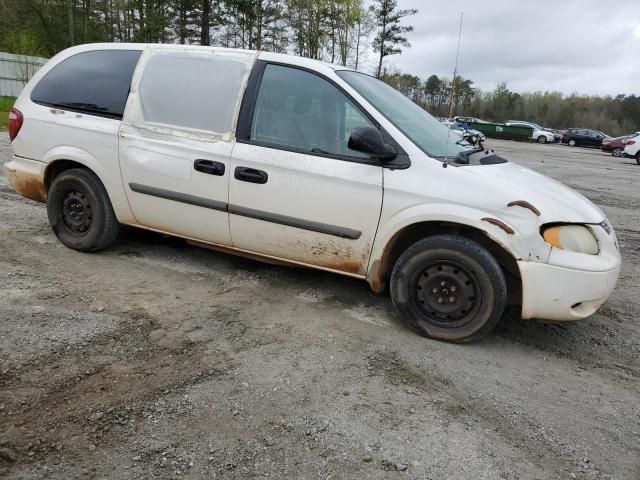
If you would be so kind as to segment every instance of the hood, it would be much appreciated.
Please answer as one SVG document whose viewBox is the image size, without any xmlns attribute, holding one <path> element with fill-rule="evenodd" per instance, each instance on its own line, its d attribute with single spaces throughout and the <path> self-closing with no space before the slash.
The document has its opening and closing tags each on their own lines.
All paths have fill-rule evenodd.
<svg viewBox="0 0 640 480">
<path fill-rule="evenodd" d="M 561 222 L 598 224 L 606 218 L 603 212 L 588 199 L 568 186 L 530 169 L 514 163 L 508 162 L 502 164 L 463 167 L 466 171 L 483 179 L 493 192 L 505 192 L 505 204 L 517 200 L 526 200 L 540 211 L 542 223 Z"/>
</svg>

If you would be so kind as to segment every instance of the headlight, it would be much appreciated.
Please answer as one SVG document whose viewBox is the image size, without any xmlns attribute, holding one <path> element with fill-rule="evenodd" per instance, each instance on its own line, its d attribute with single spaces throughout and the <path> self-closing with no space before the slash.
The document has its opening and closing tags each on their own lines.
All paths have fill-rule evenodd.
<svg viewBox="0 0 640 480">
<path fill-rule="evenodd" d="M 543 231 L 543 237 L 546 242 L 559 249 L 593 255 L 599 254 L 599 248 L 597 240 L 589 228 L 582 225 L 561 225 L 559 226 L 553 226 L 548 228 Z"/>
</svg>

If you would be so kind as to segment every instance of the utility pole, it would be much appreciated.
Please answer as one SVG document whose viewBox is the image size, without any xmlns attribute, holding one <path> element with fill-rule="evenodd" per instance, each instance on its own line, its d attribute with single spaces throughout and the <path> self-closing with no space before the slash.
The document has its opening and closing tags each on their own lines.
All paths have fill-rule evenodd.
<svg viewBox="0 0 640 480">
<path fill-rule="evenodd" d="M 456 59 L 453 75 L 451 96 L 450 105 L 449 118 L 453 118 L 454 105 L 455 93 L 456 79 L 458 72 L 458 63 L 460 47 L 463 21 L 463 13 L 462 11 L 460 18 L 459 35 L 457 48 Z"/>
</svg>

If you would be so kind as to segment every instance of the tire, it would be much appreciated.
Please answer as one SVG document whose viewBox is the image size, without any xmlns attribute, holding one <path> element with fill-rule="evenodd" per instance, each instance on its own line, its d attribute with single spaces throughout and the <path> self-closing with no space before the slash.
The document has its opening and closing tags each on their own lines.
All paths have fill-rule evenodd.
<svg viewBox="0 0 640 480">
<path fill-rule="evenodd" d="M 640 165 L 640 150 L 637 154 L 636 152 L 635 158 L 638 165 Z"/>
<path fill-rule="evenodd" d="M 540 144 L 546 144 L 547 142 L 547 138 L 545 136 L 541 135 L 537 138 L 537 142 Z"/>
<path fill-rule="evenodd" d="M 614 157 L 622 157 L 623 151 L 623 149 L 618 147 L 619 148 L 616 148 L 611 152 Z"/>
<path fill-rule="evenodd" d="M 476 340 L 490 332 L 501 318 L 506 305 L 507 291 L 505 277 L 495 258 L 481 245 L 469 239 L 453 235 L 439 235 L 426 238 L 415 243 L 400 256 L 393 269 L 390 282 L 391 297 L 394 305 L 407 325 L 425 337 L 452 342 L 461 343 Z"/>
<path fill-rule="evenodd" d="M 48 193 L 47 211 L 50 224 L 58 239 L 67 247 L 84 252 L 94 252 L 108 247 L 117 237 L 119 230 L 119 225 L 107 193 L 103 185 L 96 175 L 87 169 L 77 168 L 63 171 L 54 178 Z"/>
<path fill-rule="evenodd" d="M 576 145 L 576 141 L 573 139 L 572 139 L 568 141 L 568 145 L 572 147 L 575 147 Z"/>
</svg>

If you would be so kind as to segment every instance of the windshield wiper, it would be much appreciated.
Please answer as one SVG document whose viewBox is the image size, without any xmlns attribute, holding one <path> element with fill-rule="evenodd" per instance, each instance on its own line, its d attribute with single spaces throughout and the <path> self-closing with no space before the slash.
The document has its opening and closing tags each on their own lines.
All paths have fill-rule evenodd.
<svg viewBox="0 0 640 480">
<path fill-rule="evenodd" d="M 478 146 L 474 148 L 460 152 L 456 155 L 455 160 L 459 163 L 469 163 L 469 157 L 474 154 L 477 153 L 484 151 L 483 147 Z"/>
</svg>

